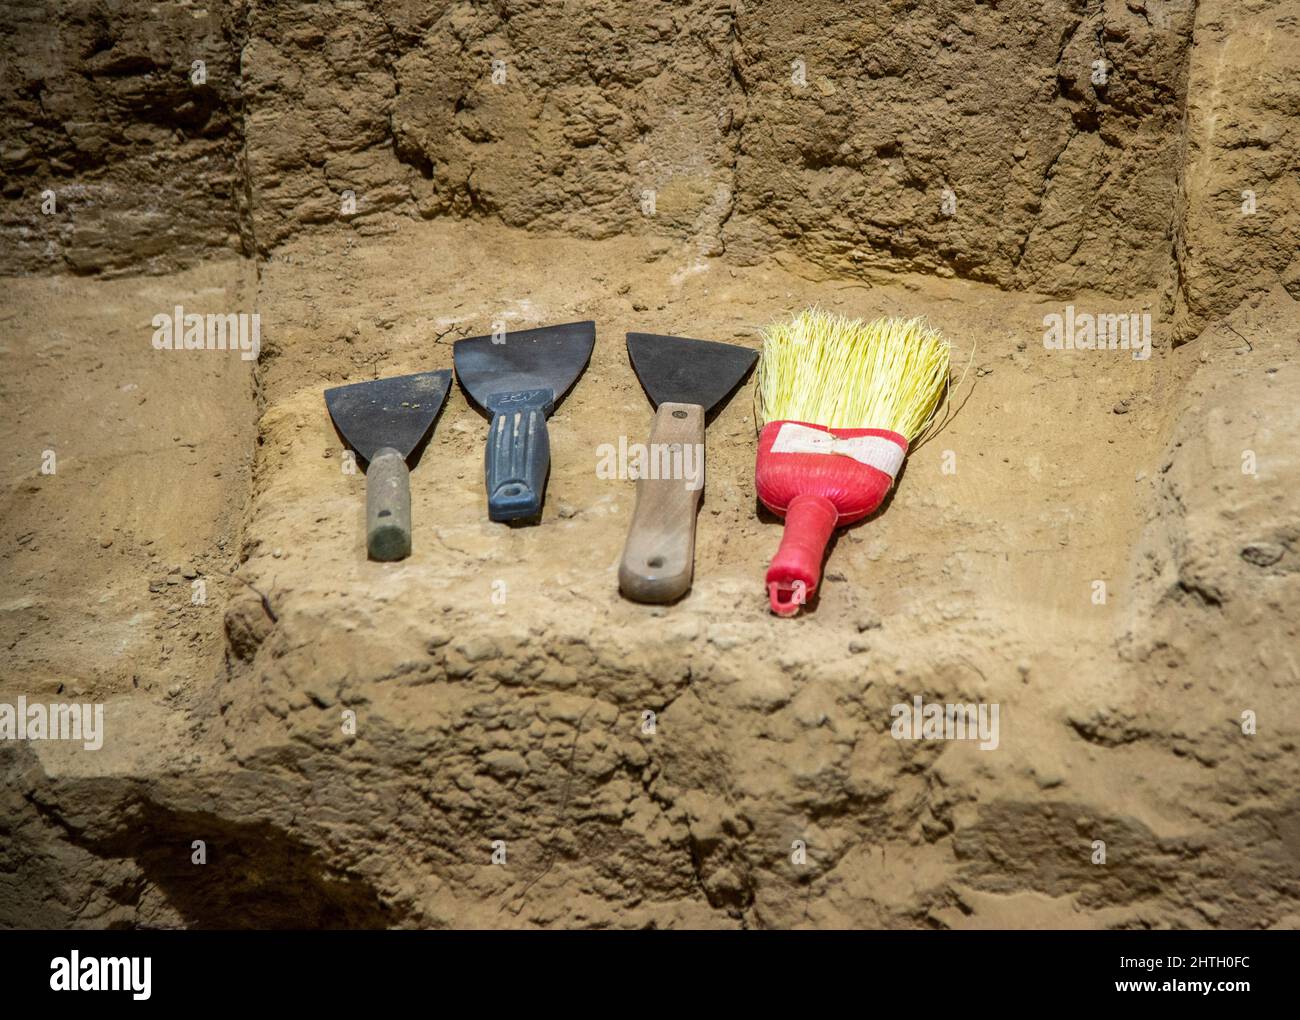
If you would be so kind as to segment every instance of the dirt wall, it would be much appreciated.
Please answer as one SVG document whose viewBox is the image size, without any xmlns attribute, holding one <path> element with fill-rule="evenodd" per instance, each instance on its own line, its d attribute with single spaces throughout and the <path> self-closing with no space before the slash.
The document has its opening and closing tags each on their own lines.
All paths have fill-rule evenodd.
<svg viewBox="0 0 1300 1020">
<path fill-rule="evenodd" d="M 0 173 L 0 274 L 64 271 L 82 274 L 168 271 L 244 247 L 241 224 L 246 206 L 246 177 L 238 164 L 243 144 L 239 72 L 241 8 L 228 4 L 164 3 L 146 6 L 100 0 L 5 4 L 0 13 Z"/>
<path fill-rule="evenodd" d="M 496 2 L 157 4 L 149 17 L 106 0 L 7 10 L 4 92 L 11 116 L 2 139 L 4 271 L 114 272 L 176 268 L 223 247 L 264 255 L 302 231 L 341 221 L 380 231 L 384 215 L 486 217 L 516 227 L 594 239 L 633 232 L 692 239 L 701 252 L 746 263 L 791 252 L 838 275 L 862 277 L 875 270 L 924 272 L 1055 294 L 1085 287 L 1124 297 L 1163 285 L 1182 338 L 1292 270 L 1296 174 L 1294 2 L 1235 4 L 1193 0 L 907 3 L 681 2 L 650 7 L 532 1 Z M 1244 189 L 1261 196 L 1249 219 L 1237 213 Z M 206 83 L 192 83 L 193 61 L 205 61 Z M 47 189 L 57 195 L 57 212 L 41 211 Z"/>
<path fill-rule="evenodd" d="M 1300 126 L 1295 119 L 1300 106 L 1300 9 L 1293 2 L 1202 0 L 1197 9 L 1196 43 L 1191 58 L 1183 180 L 1176 251 L 1178 278 L 1175 314 L 1176 338 L 1182 342 L 1195 336 L 1211 316 L 1231 311 L 1243 297 L 1260 297 L 1280 282 L 1300 299 Z"/>
</svg>

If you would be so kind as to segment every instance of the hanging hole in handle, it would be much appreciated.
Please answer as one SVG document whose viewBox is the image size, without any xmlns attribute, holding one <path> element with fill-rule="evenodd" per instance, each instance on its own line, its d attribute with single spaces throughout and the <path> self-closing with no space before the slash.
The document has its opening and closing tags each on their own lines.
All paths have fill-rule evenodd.
<svg viewBox="0 0 1300 1020">
<path fill-rule="evenodd" d="M 392 512 L 386 509 L 380 511 L 376 517 L 383 518 L 392 516 Z"/>
<path fill-rule="evenodd" d="M 665 560 L 660 556 L 656 556 L 647 560 L 647 565 L 652 568 L 657 569 L 663 567 Z"/>
<path fill-rule="evenodd" d="M 801 579 L 790 582 L 772 581 L 768 583 L 770 606 L 773 613 L 782 617 L 791 617 L 797 614 L 801 606 L 807 604 L 808 590 L 806 585 Z"/>
</svg>

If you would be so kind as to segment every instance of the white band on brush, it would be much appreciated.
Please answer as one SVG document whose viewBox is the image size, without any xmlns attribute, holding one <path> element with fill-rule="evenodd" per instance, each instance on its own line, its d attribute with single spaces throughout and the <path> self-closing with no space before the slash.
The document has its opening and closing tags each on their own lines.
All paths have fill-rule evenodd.
<svg viewBox="0 0 1300 1020">
<path fill-rule="evenodd" d="M 825 454 L 846 456 L 883 472 L 893 479 L 903 463 L 906 450 L 895 441 L 881 436 L 864 436 L 849 438 L 839 438 L 830 433 L 794 422 L 785 422 L 780 428 L 771 448 L 772 453 L 796 453 Z"/>
</svg>

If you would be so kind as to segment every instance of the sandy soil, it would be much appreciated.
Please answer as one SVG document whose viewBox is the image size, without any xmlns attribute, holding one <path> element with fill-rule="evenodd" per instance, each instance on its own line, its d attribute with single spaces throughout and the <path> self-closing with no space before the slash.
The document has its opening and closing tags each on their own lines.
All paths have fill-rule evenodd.
<svg viewBox="0 0 1300 1020">
<path fill-rule="evenodd" d="M 211 674 L 223 652 L 211 619 L 236 561 L 255 435 L 252 367 L 236 355 L 159 352 L 150 347 L 151 317 L 176 303 L 201 308 L 254 298 L 255 273 L 249 266 L 228 262 L 169 277 L 90 283 L 60 277 L 7 281 L 3 314 L 3 354 L 11 369 L 3 383 L 5 533 L 3 625 L 8 667 L 35 694 L 66 693 L 103 699 L 141 689 L 155 692 Z M 191 603 L 200 577 L 211 599 L 207 607 Z"/>
<path fill-rule="evenodd" d="M 1157 321 L 1155 356 L 1044 350 L 1042 317 L 1069 304 L 1103 313 L 1150 310 L 1158 299 L 1046 298 L 920 275 L 845 281 L 791 255 L 746 268 L 655 238 L 555 239 L 483 224 L 384 222 L 294 240 L 252 273 L 235 263 L 153 280 L 16 282 L 6 295 L 6 344 L 32 368 L 5 381 L 7 532 L 0 621 L 14 669 L 0 689 L 54 691 L 64 677 L 106 703 L 110 738 L 99 758 L 48 742 L 5 749 L 10 804 L 0 884 L 3 923 L 199 925 L 1262 926 L 1297 922 L 1295 605 L 1297 305 L 1280 287 L 1173 350 Z M 645 439 L 652 411 L 625 359 L 623 332 L 642 329 L 756 345 L 759 325 L 811 302 L 856 315 L 925 314 L 952 340 L 965 377 L 950 426 L 912 454 L 886 509 L 837 538 L 819 602 L 793 622 L 768 616 L 761 578 L 780 528 L 754 501 L 752 380 L 711 425 L 694 588 L 677 606 L 650 608 L 619 599 L 616 574 L 634 484 L 596 477 L 598 445 Z M 451 343 L 464 335 L 584 318 L 598 322 L 593 362 L 551 422 L 553 470 L 541 525 L 516 529 L 486 521 L 481 458 L 487 423 L 455 388 L 413 477 L 415 550 L 403 564 L 368 563 L 363 542 L 364 477 L 348 474 L 320 394 L 330 384 L 451 365 Z M 229 354 L 169 355 L 148 348 L 148 319 L 178 294 L 262 313 L 265 350 L 255 378 Z M 1000 705 L 999 745 L 891 739 L 892 705 L 924 700 Z M 207 606 L 189 606 L 190 572 L 210 581 Z M 45 447 L 59 451 L 57 476 L 37 474 Z M 206 869 L 188 864 L 193 839 L 210 845 Z M 1258 733 L 1242 733 L 1244 710 L 1258 715 Z"/>
</svg>

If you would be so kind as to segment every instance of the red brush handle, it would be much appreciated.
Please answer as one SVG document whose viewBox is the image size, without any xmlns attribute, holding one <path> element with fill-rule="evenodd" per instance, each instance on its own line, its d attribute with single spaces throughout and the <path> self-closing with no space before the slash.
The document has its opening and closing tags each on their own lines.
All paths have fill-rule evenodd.
<svg viewBox="0 0 1300 1020">
<path fill-rule="evenodd" d="M 812 595 L 820 580 L 821 568 L 827 545 L 839 519 L 839 513 L 831 500 L 819 495 L 806 494 L 793 497 L 786 511 L 783 538 L 766 575 L 771 609 L 775 614 L 785 617 L 793 616 Z"/>
</svg>

